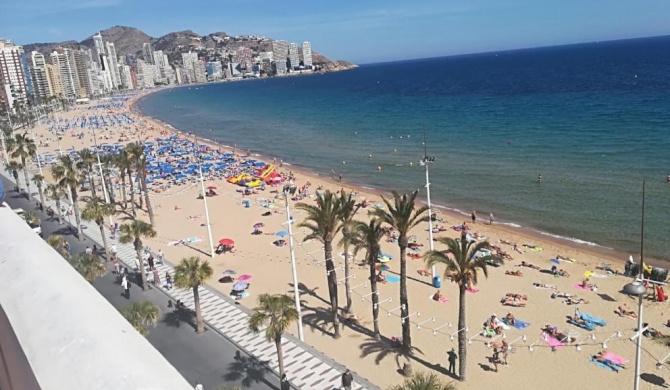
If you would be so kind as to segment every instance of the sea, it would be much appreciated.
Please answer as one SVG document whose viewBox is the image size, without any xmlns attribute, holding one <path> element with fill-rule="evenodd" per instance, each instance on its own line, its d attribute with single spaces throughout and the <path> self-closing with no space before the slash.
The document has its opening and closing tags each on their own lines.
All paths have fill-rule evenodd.
<svg viewBox="0 0 670 390">
<path fill-rule="evenodd" d="M 432 205 L 464 212 L 464 221 L 473 209 L 485 220 L 492 211 L 496 221 L 595 247 L 600 246 L 639 256 L 640 250 L 643 181 L 645 185 L 645 255 L 670 262 L 670 184 L 665 181 L 670 172 L 670 37 L 657 37 L 361 65 L 352 71 L 292 77 L 270 78 L 176 88 L 153 93 L 138 103 L 140 111 L 185 132 L 191 132 L 325 175 L 342 174 L 344 182 L 372 189 L 406 191 L 419 189 L 425 198 L 425 168 L 419 164 L 425 154 L 436 159 L 429 167 Z"/>
</svg>

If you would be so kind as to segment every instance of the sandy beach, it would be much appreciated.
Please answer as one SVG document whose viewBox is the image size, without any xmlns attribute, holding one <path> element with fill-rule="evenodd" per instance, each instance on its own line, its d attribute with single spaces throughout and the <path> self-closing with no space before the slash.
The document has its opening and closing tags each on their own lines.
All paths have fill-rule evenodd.
<svg viewBox="0 0 670 390">
<path fill-rule="evenodd" d="M 501 388 L 506 389 L 628 389 L 632 387 L 635 358 L 635 342 L 630 340 L 638 321 L 615 314 L 617 307 L 626 305 L 627 310 L 637 311 L 637 301 L 619 292 L 632 278 L 612 274 L 597 268 L 606 262 L 621 272 L 628 254 L 590 248 L 528 231 L 488 222 L 488 215 L 481 215 L 473 225 L 468 217 L 440 209 L 435 226 L 444 227 L 434 237 L 459 237 L 460 233 L 450 228 L 467 220 L 472 230 L 513 257 L 500 267 L 490 267 L 488 279 L 480 277 L 476 292 L 467 295 L 468 351 L 468 381 L 458 384 L 459 389 Z M 365 286 L 367 267 L 358 265 L 363 253 L 352 264 L 353 313 L 362 318 L 362 326 L 343 326 L 341 339 L 334 341 L 328 320 L 326 275 L 321 248 L 316 242 L 302 243 L 307 231 L 298 227 L 294 231 L 306 342 L 382 388 L 400 383 L 403 377 L 397 372 L 404 362 L 388 340 L 401 334 L 398 304 L 399 283 L 379 284 L 381 305 L 380 328 L 385 340 L 378 342 L 371 338 L 372 315 L 369 286 Z M 226 268 L 253 275 L 249 296 L 240 303 L 253 309 L 258 295 L 264 293 L 293 293 L 289 246 L 275 247 L 276 232 L 286 229 L 283 197 L 275 193 L 282 188 L 269 186 L 256 194 L 245 196 L 236 191 L 241 188 L 224 180 L 207 178 L 205 186 L 216 185 L 218 195 L 207 198 L 214 244 L 223 237 L 235 240 L 235 252 L 222 254 L 210 260 L 216 273 L 209 286 L 229 295 L 231 285 L 218 282 Z M 457 347 L 458 288 L 454 283 L 442 280 L 441 292 L 448 300 L 443 303 L 430 298 L 435 291 L 430 278 L 419 273 L 425 266 L 423 260 L 408 258 L 408 282 L 413 341 L 416 352 L 411 364 L 415 371 L 433 370 L 447 378 L 447 351 Z M 154 251 L 162 249 L 167 260 L 174 264 L 187 255 L 208 258 L 209 246 L 203 201 L 197 199 L 201 183 L 195 182 L 150 193 L 156 216 L 157 237 L 144 243 Z M 111 127 L 97 132 L 98 143 L 116 142 L 123 133 L 128 141 L 146 141 L 177 132 L 158 121 L 140 116 L 131 106 L 142 95 L 137 95 L 121 108 L 108 112 L 129 114 L 135 123 L 124 127 Z M 526 328 L 505 330 L 504 339 L 513 347 L 507 365 L 494 372 L 488 357 L 492 355 L 491 339 L 480 335 L 483 323 L 494 313 L 500 318 L 509 313 L 531 325 Z M 642 361 L 642 389 L 654 389 L 670 381 L 670 363 L 658 371 L 655 364 L 670 352 L 670 348 L 645 337 Z M 357 200 L 367 199 L 377 203 L 380 195 L 285 164 L 278 170 L 294 173 L 297 186 L 312 183 L 312 195 L 319 185 L 334 192 L 341 189 L 357 191 Z M 644 321 L 664 333 L 670 333 L 664 325 L 670 318 L 668 303 L 645 301 Z M 629 361 L 619 373 L 589 362 L 590 357 L 603 349 L 603 341 L 609 351 Z M 583 312 L 606 320 L 608 324 L 591 332 L 567 323 L 566 316 L 573 315 L 576 307 Z M 556 326 L 561 333 L 569 333 L 575 342 L 554 349 L 542 337 L 541 328 L 546 324 Z M 31 131 L 37 142 L 50 140 L 49 146 L 41 145 L 38 152 L 53 154 L 57 146 L 46 125 L 40 124 Z M 93 146 L 92 134 L 79 139 L 68 131 L 60 142 L 62 150 Z M 382 251 L 393 256 L 387 276 L 399 272 L 399 249 L 396 243 L 382 242 Z M 86 105 L 54 116 L 61 119 L 107 114 Z M 502 306 L 501 299 L 508 293 L 527 295 L 526 307 Z M 559 262 L 558 266 L 571 276 L 556 277 L 547 272 L 553 264 L 550 260 L 558 255 L 576 260 Z M 552 292 L 570 293 L 589 301 L 578 305 L 567 305 L 562 298 L 551 299 Z M 413 230 L 417 242 L 424 245 L 421 254 L 428 248 L 428 223 Z M 576 288 L 588 271 L 593 272 L 589 282 L 597 284 L 597 291 Z M 187 246 L 167 244 L 187 237 L 198 237 L 197 241 Z M 114 219 L 120 224 L 131 217 L 120 208 Z M 335 252 L 336 268 L 343 265 L 342 248 L 336 247 Z M 343 281 L 339 288 L 340 306 L 346 303 Z M 290 201 L 294 218 L 300 223 L 303 216 Z M 253 234 L 253 224 L 263 223 L 262 234 Z M 535 265 L 541 270 L 518 266 L 522 261 Z M 553 285 L 557 290 L 535 287 L 534 283 Z M 368 209 L 358 212 L 357 219 L 366 220 Z M 507 275 L 505 271 L 521 271 L 522 276 Z M 521 253 L 502 241 L 516 243 Z M 140 211 L 137 217 L 148 220 L 146 212 Z M 338 268 L 338 278 L 343 279 L 343 268 Z M 275 205 L 270 209 L 261 206 L 268 203 Z M 250 207 L 245 207 L 243 200 L 250 201 Z M 116 200 L 122 200 L 117 188 Z M 523 244 L 541 248 L 533 250 Z M 312 197 L 302 202 L 314 202 Z"/>
</svg>

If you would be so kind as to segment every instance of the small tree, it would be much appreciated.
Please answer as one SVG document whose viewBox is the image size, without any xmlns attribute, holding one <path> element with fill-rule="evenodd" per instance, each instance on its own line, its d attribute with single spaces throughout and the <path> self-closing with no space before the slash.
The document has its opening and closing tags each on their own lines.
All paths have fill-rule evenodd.
<svg viewBox="0 0 670 390">
<path fill-rule="evenodd" d="M 159 307 L 148 301 L 141 301 L 139 302 L 135 302 L 127 306 L 123 307 L 120 311 L 123 316 L 140 334 L 146 337 L 149 333 L 149 328 L 155 326 L 159 319 L 160 313 Z"/>
<path fill-rule="evenodd" d="M 130 223 L 121 225 L 119 229 L 120 233 L 119 241 L 124 244 L 130 243 L 132 242 L 137 253 L 139 265 L 139 272 L 141 276 L 142 289 L 146 291 L 146 277 L 143 263 L 142 254 L 143 245 L 142 238 L 151 238 L 155 237 L 157 233 L 150 224 L 140 220 L 134 220 Z"/>
<path fill-rule="evenodd" d="M 105 258 L 109 261 L 110 259 L 107 240 L 104 230 L 104 219 L 114 214 L 114 205 L 105 203 L 97 197 L 93 197 L 87 204 L 82 212 L 82 219 L 89 221 L 93 221 L 98 225 L 103 242 L 105 253 Z"/>
<path fill-rule="evenodd" d="M 248 324 L 249 330 L 255 333 L 259 333 L 262 327 L 266 324 L 265 336 L 267 341 L 275 343 L 277 351 L 279 370 L 279 378 L 281 379 L 285 373 L 284 368 L 282 345 L 282 336 L 292 323 L 298 319 L 298 313 L 293 299 L 286 295 L 279 294 L 275 295 L 263 294 L 258 297 L 259 305 L 254 309 L 254 313 L 249 317 Z"/>
<path fill-rule="evenodd" d="M 47 184 L 45 191 L 48 199 L 55 201 L 56 207 L 56 211 L 59 225 L 62 224 L 61 203 L 61 198 L 63 197 L 64 193 L 63 187 L 57 184 Z"/>
<path fill-rule="evenodd" d="M 70 253 L 66 249 L 66 241 L 62 235 L 50 235 L 46 240 L 47 243 L 64 257 L 69 259 Z"/>
<path fill-rule="evenodd" d="M 31 194 L 30 185 L 27 167 L 27 160 L 35 156 L 36 154 L 36 146 L 34 141 L 28 137 L 27 133 L 14 135 L 14 140 L 11 144 L 11 158 L 19 158 L 24 172 L 24 179 L 26 184 L 28 197 L 29 199 Z"/>
<path fill-rule="evenodd" d="M 81 217 L 79 208 L 77 188 L 81 182 L 81 174 L 74 160 L 68 155 L 59 156 L 59 162 L 51 167 L 52 174 L 58 185 L 66 189 L 70 194 L 77 227 L 77 236 L 78 240 L 82 240 L 83 236 L 81 228 Z"/>
<path fill-rule="evenodd" d="M 434 373 L 425 373 L 421 372 L 413 375 L 412 377 L 406 379 L 402 384 L 391 387 L 389 390 L 455 390 L 455 386 L 453 384 L 444 382 L 439 376 Z"/>
<path fill-rule="evenodd" d="M 104 276 L 107 272 L 107 268 L 98 256 L 84 253 L 78 256 L 70 257 L 69 261 L 75 270 L 81 274 L 88 282 L 92 284 L 94 280 L 99 277 Z"/>
<path fill-rule="evenodd" d="M 359 203 L 357 206 L 353 198 L 352 193 L 346 193 L 342 191 L 338 200 L 340 204 L 342 228 L 342 232 L 345 239 L 349 234 L 349 226 L 361 206 Z M 350 265 L 349 242 L 347 239 L 342 240 L 342 245 L 344 252 L 345 293 L 346 299 L 345 313 L 351 313 L 352 301 L 350 283 Z"/>
<path fill-rule="evenodd" d="M 44 189 L 44 178 L 45 177 L 40 174 L 34 174 L 32 178 L 33 183 L 35 184 L 38 189 L 40 200 L 41 207 L 43 210 L 45 202 L 43 187 Z"/>
<path fill-rule="evenodd" d="M 179 287 L 185 289 L 191 288 L 193 292 L 197 326 L 195 330 L 199 333 L 204 332 L 204 324 L 201 311 L 198 287 L 212 277 L 213 271 L 207 260 L 202 261 L 199 257 L 195 257 L 183 258 L 174 270 L 174 284 Z"/>
</svg>

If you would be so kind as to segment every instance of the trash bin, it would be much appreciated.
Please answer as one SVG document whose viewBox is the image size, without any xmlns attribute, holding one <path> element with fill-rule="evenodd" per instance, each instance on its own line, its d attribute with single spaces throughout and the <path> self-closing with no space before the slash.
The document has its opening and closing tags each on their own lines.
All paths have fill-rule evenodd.
<svg viewBox="0 0 670 390">
<path fill-rule="evenodd" d="M 441 277 L 437 275 L 433 277 L 433 287 L 438 288 L 442 287 L 441 286 Z"/>
</svg>

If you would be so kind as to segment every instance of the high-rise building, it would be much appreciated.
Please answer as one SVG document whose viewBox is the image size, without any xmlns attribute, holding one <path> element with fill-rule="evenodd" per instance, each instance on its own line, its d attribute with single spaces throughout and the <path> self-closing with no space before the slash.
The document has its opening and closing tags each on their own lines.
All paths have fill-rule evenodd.
<svg viewBox="0 0 670 390">
<path fill-rule="evenodd" d="M 29 99 L 29 93 L 32 86 L 29 88 L 24 55 L 22 47 L 15 45 L 10 41 L 4 40 L 0 40 L 0 111 L 6 111 L 13 112 L 17 104 L 27 104 Z"/>
<path fill-rule="evenodd" d="M 109 66 L 109 71 L 112 82 L 112 89 L 119 89 L 121 86 L 121 78 L 119 70 L 118 61 L 117 57 L 114 43 L 110 42 L 106 42 L 107 54 L 107 59 Z"/>
<path fill-rule="evenodd" d="M 181 74 L 183 78 L 185 74 L 189 83 L 195 83 L 206 82 L 205 63 L 200 61 L 198 57 L 197 53 L 188 51 L 188 53 L 182 53 L 182 60 L 184 67 L 184 74 Z"/>
<path fill-rule="evenodd" d="M 70 49 L 60 47 L 51 53 L 50 58 L 53 65 L 57 66 L 60 75 L 62 86 L 62 94 L 65 99 L 78 99 L 78 78 L 76 75 L 76 70 L 71 61 Z"/>
<path fill-rule="evenodd" d="M 275 70 L 277 75 L 282 75 L 286 74 L 287 70 L 286 64 L 288 55 L 288 47 L 285 41 L 273 41 L 272 44 L 273 57 L 275 66 Z"/>
<path fill-rule="evenodd" d="M 35 98 L 38 103 L 44 102 L 48 97 L 53 96 L 53 93 L 50 79 L 47 74 L 46 66 L 47 64 L 44 55 L 36 51 L 32 51 L 30 58 L 30 68 L 32 76 L 34 89 Z"/>
<path fill-rule="evenodd" d="M 94 48 L 95 57 L 94 61 L 99 64 L 103 66 L 103 59 L 102 59 L 106 54 L 105 49 L 105 45 L 103 39 L 103 38 L 99 32 L 98 34 L 97 34 L 93 36 Z"/>
<path fill-rule="evenodd" d="M 158 72 L 158 79 L 155 81 L 158 83 L 165 84 L 174 83 L 174 77 L 172 68 L 170 66 L 168 57 L 161 51 L 153 51 L 154 64 L 156 65 Z"/>
<path fill-rule="evenodd" d="M 56 65 L 47 63 L 45 66 L 49 83 L 51 87 L 52 96 L 63 97 L 63 85 L 59 67 Z"/>
<path fill-rule="evenodd" d="M 236 52 L 235 58 L 237 63 L 239 63 L 242 68 L 248 70 L 246 71 L 251 71 L 253 63 L 252 58 L 253 60 L 252 52 L 250 48 L 246 47 L 239 47 Z"/>
<path fill-rule="evenodd" d="M 143 44 L 142 52 L 144 61 L 145 63 L 154 64 L 153 52 L 151 44 L 147 42 Z"/>
<path fill-rule="evenodd" d="M 122 65 L 120 70 L 122 85 L 123 89 L 130 90 L 134 89 L 134 87 L 132 78 L 131 69 L 129 65 Z"/>
<path fill-rule="evenodd" d="M 137 88 L 139 89 L 148 88 L 152 88 L 156 85 L 154 81 L 156 76 L 155 73 L 155 66 L 144 61 L 138 58 L 136 65 L 136 70 Z"/>
<path fill-rule="evenodd" d="M 74 66 L 76 70 L 76 75 L 78 79 L 79 93 L 80 96 L 86 96 L 91 97 L 95 95 L 91 74 L 89 71 L 91 61 L 88 50 L 71 50 L 71 56 L 74 61 Z"/>
<path fill-rule="evenodd" d="M 219 61 L 212 61 L 207 63 L 206 67 L 207 73 L 207 78 L 210 80 L 218 80 L 222 78 L 223 74 L 222 63 Z"/>
<path fill-rule="evenodd" d="M 312 52 L 311 43 L 307 41 L 306 41 L 302 43 L 303 63 L 306 69 L 307 68 L 311 68 L 313 64 L 313 57 Z"/>
<path fill-rule="evenodd" d="M 290 68 L 291 70 L 299 68 L 299 58 L 298 47 L 296 43 L 290 43 L 289 46 L 289 54 Z"/>
</svg>

